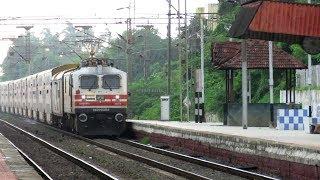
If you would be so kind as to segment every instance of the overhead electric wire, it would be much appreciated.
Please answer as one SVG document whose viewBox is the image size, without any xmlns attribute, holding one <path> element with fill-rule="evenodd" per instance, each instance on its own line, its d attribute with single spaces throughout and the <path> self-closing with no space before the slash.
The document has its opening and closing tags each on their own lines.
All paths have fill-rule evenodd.
<svg viewBox="0 0 320 180">
<path fill-rule="evenodd" d="M 66 24 L 70 23 L 75 24 L 109 24 L 124 24 L 126 23 L 122 21 L 129 19 L 125 17 L 120 17 L 116 18 L 112 17 L 60 17 L 32 16 L 26 17 L 20 16 L 22 17 L 0 17 L 0 25 L 4 26 L 9 25 L 7 26 L 13 25 L 11 26 L 18 25 L 43 25 Z M 135 17 L 135 21 L 131 23 L 134 24 L 156 24 L 154 25 L 168 24 L 165 22 L 151 22 L 149 21 L 156 20 L 161 20 L 165 21 L 167 20 L 166 16 L 168 15 L 166 14 L 156 14 L 155 13 L 156 17 L 148 16 L 150 17 Z M 187 18 L 190 19 L 198 13 L 190 13 L 192 14 L 187 14 Z M 23 23 L 18 21 L 37 21 L 35 22 Z M 179 17 L 172 17 L 170 18 L 174 20 L 179 19 Z M 139 20 L 148 20 L 148 22 L 139 22 Z M 86 22 L 79 22 L 80 20 Z M 180 16 L 184 15 L 185 14 L 180 14 Z M 170 14 L 173 15 L 178 15 L 176 14 Z M 38 22 L 38 21 L 42 21 L 43 22 Z M 93 22 L 88 22 L 88 21 L 92 21 Z M 176 24 L 178 23 L 174 23 L 172 24 Z M 159 17 L 162 16 L 164 17 Z M 73 21 L 75 22 L 70 22 Z"/>
<path fill-rule="evenodd" d="M 66 42 L 60 41 L 59 42 L 64 44 L 72 51 L 82 60 L 84 59 L 71 47 L 70 48 L 70 44 L 69 46 Z M 71 61 L 76 62 L 74 60 Z"/>
<path fill-rule="evenodd" d="M 73 26 L 74 29 L 85 34 L 86 35 L 90 36 L 101 41 L 109 43 L 107 41 L 93 35 L 84 31 L 82 31 L 74 27 Z"/>
<path fill-rule="evenodd" d="M 20 17 L 0 17 L 0 21 L 12 21 L 37 20 L 52 21 L 56 20 L 57 21 L 78 20 L 117 20 L 121 19 L 125 20 L 129 18 L 125 17 L 116 17 L 118 18 L 112 17 L 48 17 L 42 16 L 44 17 L 38 16 L 31 17 L 26 16 L 22 16 Z M 148 14 L 152 16 L 146 17 L 148 16 L 135 17 L 135 19 L 167 19 L 166 16 L 169 14 Z M 188 13 L 187 16 L 193 16 L 196 14 L 214 14 L 212 13 Z M 180 13 L 180 15 L 185 15 L 184 13 Z M 178 15 L 173 13 L 172 13 L 171 15 Z M 176 18 L 178 19 L 178 17 L 173 17 L 173 19 Z M 160 16 L 164 16 L 164 17 L 160 17 Z"/>
<path fill-rule="evenodd" d="M 59 25 L 66 24 L 66 25 L 70 23 L 71 22 L 54 22 L 56 23 L 50 22 L 38 22 L 36 23 L 10 23 L 4 24 L 6 23 L 0 23 L 0 26 L 11 26 L 26 25 L 30 25 L 34 26 L 39 25 L 39 26 L 44 25 Z M 98 22 L 88 23 L 76 22 L 72 22 L 72 24 L 77 25 L 100 25 L 104 24 L 111 25 L 123 25 L 127 23 L 123 22 Z M 135 25 L 167 25 L 167 23 L 163 22 L 136 22 L 131 24 Z M 171 23 L 174 24 L 179 24 L 177 23 Z"/>
<path fill-rule="evenodd" d="M 22 60 L 27 61 L 16 49 L 10 46 L 10 48 L 20 56 Z"/>
</svg>

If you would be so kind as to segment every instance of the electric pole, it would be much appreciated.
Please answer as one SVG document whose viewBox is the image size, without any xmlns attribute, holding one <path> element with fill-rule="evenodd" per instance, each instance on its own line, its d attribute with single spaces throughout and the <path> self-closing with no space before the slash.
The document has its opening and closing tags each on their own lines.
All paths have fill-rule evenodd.
<svg viewBox="0 0 320 180">
<path fill-rule="evenodd" d="M 172 44 L 171 39 L 171 0 L 167 0 L 168 2 L 169 7 L 168 16 L 168 20 L 167 33 L 168 43 L 168 47 L 167 60 L 168 62 L 167 67 L 168 65 L 167 70 L 167 95 L 171 96 L 170 95 L 171 83 L 171 42 Z"/>
<path fill-rule="evenodd" d="M 32 26 L 17 26 L 17 28 L 21 28 L 25 29 L 26 33 L 25 40 L 25 61 L 27 62 L 28 66 L 28 75 L 31 75 L 31 44 L 30 33 L 30 29 L 34 27 Z"/>
<path fill-rule="evenodd" d="M 186 70 L 186 101 L 188 105 L 187 106 L 187 121 L 190 121 L 190 108 L 189 101 L 190 103 L 189 94 L 189 70 L 188 53 L 188 35 L 187 18 L 187 0 L 185 0 L 185 17 L 184 21 L 185 27 L 185 54 Z"/>
<path fill-rule="evenodd" d="M 204 15 L 200 14 L 200 38 L 201 54 L 201 96 L 202 102 L 199 103 L 200 104 L 202 103 L 202 111 L 203 121 L 205 121 L 204 106 L 205 102 L 204 85 L 205 87 L 204 80 L 204 31 L 203 16 Z"/>
<path fill-rule="evenodd" d="M 154 25 L 139 25 L 136 27 L 143 27 L 144 29 L 144 52 L 143 57 L 144 61 L 143 60 L 144 77 L 145 81 L 148 75 L 149 66 L 148 61 L 150 61 L 147 50 L 148 49 L 147 46 L 147 34 L 153 26 Z"/>
<path fill-rule="evenodd" d="M 126 41 L 127 39 L 126 47 L 126 51 L 127 67 L 127 73 L 128 83 L 131 83 L 133 79 L 132 74 L 132 70 L 131 53 L 131 45 L 133 42 L 132 37 L 132 33 L 131 18 L 128 18 L 126 22 L 127 22 L 127 31 L 126 36 L 127 34 Z"/>
<path fill-rule="evenodd" d="M 184 85 L 183 78 L 183 65 L 181 53 L 181 21 L 180 4 L 180 0 L 178 0 L 178 9 L 177 13 L 178 17 L 178 56 L 180 68 L 180 121 L 183 121 L 183 90 L 184 92 L 183 83 Z"/>
<path fill-rule="evenodd" d="M 128 7 L 122 7 L 115 10 L 129 9 L 128 10 L 128 17 L 126 21 L 127 28 L 126 33 L 126 40 L 125 38 L 126 44 L 125 48 L 126 57 L 127 75 L 127 80 L 129 85 L 131 83 L 133 79 L 132 74 L 132 70 L 131 53 L 131 44 L 133 44 L 132 33 L 132 27 L 131 10 L 131 0 Z M 135 19 L 135 0 L 134 2 L 134 21 Z M 120 37 L 123 39 L 124 39 L 122 36 Z"/>
</svg>

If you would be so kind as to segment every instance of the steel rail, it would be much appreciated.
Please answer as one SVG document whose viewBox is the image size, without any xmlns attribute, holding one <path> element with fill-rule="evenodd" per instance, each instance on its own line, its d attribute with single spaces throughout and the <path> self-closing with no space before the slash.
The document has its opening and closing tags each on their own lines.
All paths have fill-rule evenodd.
<svg viewBox="0 0 320 180">
<path fill-rule="evenodd" d="M 249 179 L 260 179 L 277 180 L 278 178 L 273 177 L 244 170 L 230 166 L 225 165 L 218 163 L 197 158 L 162 149 L 149 146 L 134 142 L 135 141 L 130 141 L 122 139 L 118 139 L 120 142 L 128 144 L 136 147 L 167 156 L 178 159 L 195 164 L 223 172 L 233 175 Z M 154 162 L 154 160 L 148 159 L 151 160 L 150 164 L 147 163 L 147 158 L 134 154 L 132 157 L 130 152 L 119 150 L 115 148 L 99 142 L 62 130 L 46 124 L 35 121 L 36 123 L 47 127 L 51 129 L 65 134 L 70 136 L 84 141 L 115 153 L 135 160 L 143 162 L 151 166 L 156 165 L 153 163 L 160 163 L 158 162 Z M 159 166 L 158 168 L 184 177 L 191 178 L 195 178 L 199 179 L 199 177 L 189 176 L 182 176 L 183 172 L 179 172 L 169 171 L 168 167 L 165 166 L 161 168 Z M 139 157 L 146 159 L 143 161 L 140 160 Z M 202 177 L 208 179 L 210 178 Z M 191 173 L 195 175 L 197 174 Z"/>
<path fill-rule="evenodd" d="M 188 171 L 182 169 L 166 164 L 159 162 L 155 160 L 151 159 L 132 153 L 122 150 L 114 148 L 105 144 L 92 140 L 88 139 L 88 142 L 86 139 L 86 142 L 93 144 L 99 147 L 117 154 L 123 156 L 124 156 L 137 161 L 140 162 L 142 162 L 150 166 L 169 172 L 186 178 L 191 179 L 205 180 L 209 180 L 210 178 L 205 177 Z"/>
<path fill-rule="evenodd" d="M 154 147 L 149 146 L 129 140 L 122 139 L 118 139 L 119 142 L 126 144 L 142 149 L 152 152 L 160 154 L 185 161 L 195 164 L 196 164 L 216 170 L 241 177 L 251 179 L 261 179 L 276 180 L 277 178 L 272 177 L 252 172 L 233 167 L 214 162 L 201 159 L 193 157 L 178 153 Z"/>
<path fill-rule="evenodd" d="M 109 179 L 113 180 L 118 179 L 113 176 L 109 174 L 95 166 L 71 154 L 57 147 L 56 147 L 48 142 L 47 142 L 32 134 L 16 126 L 1 119 L 0 120 L 0 121 L 4 123 L 9 126 L 9 127 L 26 135 L 33 140 L 38 143 L 55 153 L 74 163 L 80 167 L 97 176 L 102 179 Z"/>
<path fill-rule="evenodd" d="M 19 148 L 13 144 L 10 140 L 6 138 L 9 143 L 17 150 L 20 154 L 28 163 L 29 164 L 34 168 L 43 179 L 50 180 L 54 180 L 35 162 L 25 153 Z"/>
<path fill-rule="evenodd" d="M 60 132 L 64 134 L 75 138 L 86 142 L 91 144 L 119 155 L 122 156 L 132 159 L 139 162 L 142 162 L 148 165 L 177 175 L 183 177 L 190 179 L 207 180 L 211 179 L 185 170 L 169 165 L 150 159 L 136 154 L 121 150 L 110 146 L 85 137 L 74 134 L 45 124 L 34 121 L 38 124 L 40 124 L 58 132 Z"/>
</svg>

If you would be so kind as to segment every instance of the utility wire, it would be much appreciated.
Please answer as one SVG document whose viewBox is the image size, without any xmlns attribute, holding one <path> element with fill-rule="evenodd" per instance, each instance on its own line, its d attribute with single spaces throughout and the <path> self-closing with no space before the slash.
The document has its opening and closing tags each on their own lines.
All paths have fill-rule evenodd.
<svg viewBox="0 0 320 180">
<path fill-rule="evenodd" d="M 72 48 L 72 47 L 63 41 L 58 41 L 64 44 L 72 51 L 82 60 L 84 59 Z M 71 61 L 76 62 L 74 60 Z"/>
<path fill-rule="evenodd" d="M 15 48 L 11 47 L 10 48 L 20 56 L 22 60 L 26 61 L 28 60 L 24 58 Z"/>
</svg>

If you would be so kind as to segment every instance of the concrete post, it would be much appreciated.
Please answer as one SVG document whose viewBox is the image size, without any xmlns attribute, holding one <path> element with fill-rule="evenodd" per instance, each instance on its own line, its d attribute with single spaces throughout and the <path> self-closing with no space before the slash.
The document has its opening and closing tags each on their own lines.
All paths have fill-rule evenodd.
<svg viewBox="0 0 320 180">
<path fill-rule="evenodd" d="M 273 42 L 271 41 L 268 42 L 269 59 L 269 84 L 270 100 L 270 107 L 271 121 L 269 126 L 272 127 L 273 127 L 272 123 L 274 122 L 274 107 L 273 109 L 274 99 L 273 88 L 274 84 L 273 73 Z"/>
<path fill-rule="evenodd" d="M 312 76 L 312 61 L 311 56 L 312 55 L 308 54 L 308 81 L 309 97 L 309 115 L 310 121 L 311 123 L 312 113 L 312 97 L 311 90 L 312 78 L 311 80 Z M 308 0 L 308 3 L 311 4 L 311 0 Z"/>
<path fill-rule="evenodd" d="M 242 68 L 242 125 L 243 129 L 247 129 L 247 124 L 248 118 L 247 120 L 248 114 L 248 103 L 247 90 L 248 86 L 247 77 L 247 63 L 246 40 L 244 39 L 241 44 L 241 50 Z"/>
</svg>

